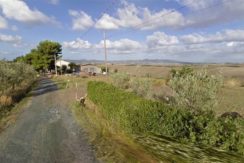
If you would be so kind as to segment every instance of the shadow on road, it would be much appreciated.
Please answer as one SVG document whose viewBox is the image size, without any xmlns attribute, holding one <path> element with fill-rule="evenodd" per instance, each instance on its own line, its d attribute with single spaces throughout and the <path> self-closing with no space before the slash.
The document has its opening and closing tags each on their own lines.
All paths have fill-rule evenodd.
<svg viewBox="0 0 244 163">
<path fill-rule="evenodd" d="M 45 94 L 51 92 L 58 90 L 58 88 L 56 84 L 54 82 L 47 78 L 45 78 L 41 79 L 38 83 L 38 86 L 30 92 L 29 96 L 37 96 Z"/>
</svg>

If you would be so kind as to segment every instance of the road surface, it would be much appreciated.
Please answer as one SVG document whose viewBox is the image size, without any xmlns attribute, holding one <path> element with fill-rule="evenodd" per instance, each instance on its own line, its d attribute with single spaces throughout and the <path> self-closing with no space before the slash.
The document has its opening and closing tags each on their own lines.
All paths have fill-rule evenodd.
<svg viewBox="0 0 244 163">
<path fill-rule="evenodd" d="M 65 91 L 57 90 L 57 86 L 48 79 L 44 79 L 40 81 L 38 88 L 32 91 L 32 99 L 18 118 L 15 123 L 3 132 L 0 136 L 0 163 L 90 163 L 97 162 L 92 149 L 87 140 L 86 135 L 76 123 L 68 107 L 69 107 L 70 95 L 66 94 Z"/>
</svg>

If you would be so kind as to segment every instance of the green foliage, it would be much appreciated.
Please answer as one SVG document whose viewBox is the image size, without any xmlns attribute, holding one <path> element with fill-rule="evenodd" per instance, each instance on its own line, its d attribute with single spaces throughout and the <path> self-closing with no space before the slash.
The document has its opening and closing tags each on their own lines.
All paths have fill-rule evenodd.
<svg viewBox="0 0 244 163">
<path fill-rule="evenodd" d="M 114 73 L 118 73 L 118 69 L 114 69 Z"/>
<path fill-rule="evenodd" d="M 55 55 L 57 59 L 60 57 L 62 57 L 58 55 L 62 53 L 62 48 L 61 44 L 57 43 L 59 42 L 55 42 L 47 40 L 45 41 L 40 42 L 38 46 L 37 47 L 37 52 L 42 55 L 47 57 L 47 59 L 49 62 L 48 69 L 51 70 L 55 69 Z"/>
<path fill-rule="evenodd" d="M 106 67 L 104 66 L 102 66 L 101 69 L 102 73 L 106 72 Z M 107 66 L 107 71 L 109 72 L 109 68 Z"/>
<path fill-rule="evenodd" d="M 114 85 L 120 88 L 125 89 L 129 88 L 130 82 L 129 84 L 130 80 L 130 76 L 128 74 L 124 73 L 116 73 L 111 75 L 113 82 Z"/>
<path fill-rule="evenodd" d="M 184 68 L 181 70 L 172 72 L 172 77 L 169 82 L 169 86 L 173 89 L 174 92 L 175 104 L 177 107 L 189 109 L 191 111 L 195 112 L 199 112 L 202 110 L 211 110 L 215 108 L 217 106 L 218 102 L 217 98 L 217 94 L 222 84 L 222 81 L 220 77 L 207 74 L 206 70 L 194 71 L 192 69 L 188 68 Z"/>
<path fill-rule="evenodd" d="M 140 96 L 147 98 L 151 98 L 152 94 L 151 95 L 152 82 L 153 81 L 148 78 L 131 78 L 128 74 L 122 73 L 116 73 L 112 75 L 112 79 L 113 83 L 116 87 L 118 87 L 122 89 L 130 89 L 135 93 Z"/>
<path fill-rule="evenodd" d="M 138 95 L 144 97 L 146 97 L 150 98 L 151 96 L 152 81 L 148 78 L 132 78 L 130 81 L 130 87 L 133 91 L 134 92 Z"/>
<path fill-rule="evenodd" d="M 0 114 L 4 113 L 4 112 L 8 111 L 8 107 L 12 105 L 17 101 L 21 99 L 35 79 L 36 79 L 36 74 L 34 69 L 30 66 L 23 63 L 18 63 L 10 62 L 0 61 L 0 110 Z"/>
<path fill-rule="evenodd" d="M 69 66 L 71 70 L 71 71 L 76 70 L 79 66 L 72 62 L 69 64 Z"/>
<path fill-rule="evenodd" d="M 4 91 L 10 88 L 15 89 L 15 87 L 20 85 L 24 82 L 30 82 L 34 80 L 35 78 L 35 72 L 32 67 L 23 63 L 17 63 L 0 61 L 0 92 L 2 95 Z"/>
<path fill-rule="evenodd" d="M 238 152 L 242 154 L 244 154 L 244 135 L 243 124 L 243 120 L 238 118 L 237 119 L 233 119 L 229 117 L 225 117 L 227 118 L 217 118 L 209 119 L 207 126 L 204 129 L 203 133 L 199 136 L 199 140 L 197 141 L 201 141 L 204 144 L 206 144 L 223 149 L 225 150 Z"/>
<path fill-rule="evenodd" d="M 57 59 L 61 57 L 60 55 L 62 51 L 62 47 L 58 42 L 54 42 L 46 40 L 46 41 L 41 41 L 37 47 L 37 48 L 30 50 L 32 51 L 24 56 L 18 57 L 14 60 L 17 62 L 22 62 L 33 65 L 34 69 L 38 71 L 43 71 L 47 69 L 52 70 L 55 68 L 55 55 Z"/>
<path fill-rule="evenodd" d="M 182 69 L 178 70 L 172 69 L 170 73 L 171 74 L 171 78 L 178 77 L 185 77 L 189 75 L 193 75 L 193 71 L 194 72 L 192 68 L 187 66 L 184 66 Z"/>
<path fill-rule="evenodd" d="M 210 111 L 201 111 L 196 114 L 196 113 L 184 108 L 180 109 L 162 103 L 144 99 L 131 92 L 127 92 L 112 85 L 101 82 L 92 81 L 88 83 L 88 97 L 100 108 L 103 115 L 113 124 L 114 124 L 130 134 L 145 134 L 151 133 L 159 135 L 173 137 L 183 141 L 189 141 L 198 144 L 203 144 L 231 151 L 235 151 L 240 153 L 244 153 L 244 142 L 243 131 L 240 127 L 239 122 L 240 120 L 216 118 L 214 112 Z"/>
<path fill-rule="evenodd" d="M 160 114 L 157 114 L 157 111 L 159 111 L 159 105 L 164 105 L 157 102 L 149 101 L 143 99 L 130 92 L 126 92 L 117 88 L 112 85 L 107 84 L 102 82 L 89 82 L 88 87 L 88 95 L 90 99 L 101 107 L 104 114 L 108 119 L 120 126 L 129 132 L 142 132 L 151 131 L 158 126 L 158 119 Z M 150 110 L 155 109 L 155 114 Z"/>
<path fill-rule="evenodd" d="M 62 65 L 62 67 L 61 68 L 63 73 L 66 73 L 67 69 L 67 66 L 66 65 Z"/>
</svg>

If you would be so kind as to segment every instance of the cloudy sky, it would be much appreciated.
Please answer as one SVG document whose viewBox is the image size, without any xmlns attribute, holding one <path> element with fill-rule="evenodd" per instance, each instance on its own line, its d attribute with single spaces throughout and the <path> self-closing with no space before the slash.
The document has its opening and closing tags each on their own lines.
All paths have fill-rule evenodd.
<svg viewBox="0 0 244 163">
<path fill-rule="evenodd" d="M 41 40 L 48 40 L 57 41 L 61 43 L 63 47 L 63 58 L 68 59 L 103 59 L 103 31 L 107 36 L 108 55 L 110 60 L 154 59 L 171 59 L 183 61 L 208 62 L 244 62 L 244 0 L 0 0 L 0 59 L 12 59 L 16 57 L 27 53 L 38 44 Z"/>
</svg>

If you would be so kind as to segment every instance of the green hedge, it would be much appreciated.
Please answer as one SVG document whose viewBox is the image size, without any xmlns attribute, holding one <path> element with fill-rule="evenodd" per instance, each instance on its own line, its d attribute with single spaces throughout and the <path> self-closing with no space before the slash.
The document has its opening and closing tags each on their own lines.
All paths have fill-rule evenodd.
<svg viewBox="0 0 244 163">
<path fill-rule="evenodd" d="M 216 118 L 213 112 L 209 111 L 197 115 L 185 109 L 173 108 L 166 104 L 144 99 L 134 94 L 115 87 L 113 85 L 102 82 L 92 81 L 88 83 L 88 96 L 101 110 L 104 116 L 112 123 L 130 134 L 141 134 L 150 133 L 173 137 L 179 140 L 184 140 L 193 142 L 193 143 L 209 145 L 223 149 L 243 153 L 244 149 L 244 140 L 242 131 L 239 124 L 241 120 L 228 118 Z"/>
</svg>

